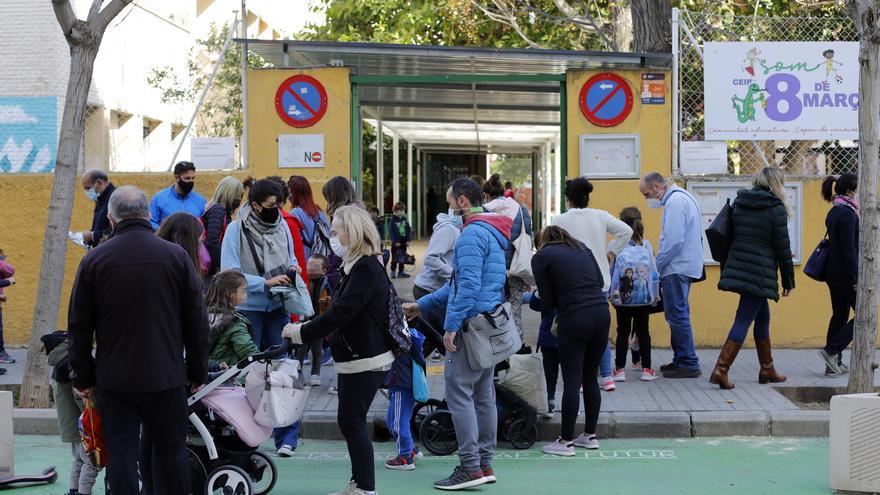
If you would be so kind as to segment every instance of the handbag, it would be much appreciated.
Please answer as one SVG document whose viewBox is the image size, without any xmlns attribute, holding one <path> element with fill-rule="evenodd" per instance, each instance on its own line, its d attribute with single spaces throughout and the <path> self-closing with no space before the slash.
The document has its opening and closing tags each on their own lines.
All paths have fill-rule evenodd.
<svg viewBox="0 0 880 495">
<path fill-rule="evenodd" d="M 289 426 L 302 418 L 308 393 L 305 382 L 297 361 L 289 359 L 285 359 L 278 362 L 269 362 L 264 366 L 256 365 L 249 372 L 245 381 L 245 388 L 248 401 L 254 411 L 254 419 L 258 425 L 272 428 Z"/>
<path fill-rule="evenodd" d="M 808 259 L 803 270 L 804 274 L 817 281 L 822 282 L 826 281 L 825 273 L 828 260 L 828 255 L 830 246 L 830 242 L 827 231 L 825 236 L 818 244 Z"/>
<path fill-rule="evenodd" d="M 529 285 L 535 285 L 535 280 L 532 270 L 533 244 L 531 236 L 526 235 L 525 228 L 524 215 L 521 207 L 520 209 L 521 230 L 517 238 L 513 241 L 514 251 L 508 272 L 509 276 L 519 278 Z"/>
<path fill-rule="evenodd" d="M 512 308 L 509 302 L 498 305 L 492 312 L 484 312 L 465 321 L 461 334 L 461 340 L 469 366 L 474 371 L 480 371 L 491 368 L 515 354 L 522 346 L 522 340 L 515 322 L 512 317 Z"/>
<path fill-rule="evenodd" d="M 300 276 L 293 276 L 293 286 L 275 286 L 269 289 L 269 297 L 272 299 L 278 299 L 284 308 L 285 312 L 307 318 L 315 315 L 315 313 L 310 295 L 308 289 Z"/>
<path fill-rule="evenodd" d="M 733 209 L 728 198 L 727 202 L 705 231 L 706 239 L 709 246 L 712 259 L 720 263 L 725 263 L 728 257 L 732 242 L 733 232 L 733 222 L 732 215 Z"/>
<path fill-rule="evenodd" d="M 420 364 L 413 360 L 412 363 L 412 377 L 413 397 L 416 402 L 424 403 L 428 401 L 429 397 L 429 388 L 426 377 L 425 371 Z"/>
</svg>

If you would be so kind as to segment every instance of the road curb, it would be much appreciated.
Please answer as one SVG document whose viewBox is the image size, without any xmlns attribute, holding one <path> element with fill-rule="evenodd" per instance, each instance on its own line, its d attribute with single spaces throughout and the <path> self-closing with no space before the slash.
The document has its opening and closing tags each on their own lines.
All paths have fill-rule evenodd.
<svg viewBox="0 0 880 495">
<path fill-rule="evenodd" d="M 810 437 L 828 437 L 830 412 L 822 410 L 767 411 L 753 411 L 647 412 L 600 412 L 597 434 L 601 438 L 675 438 L 743 436 Z M 18 408 L 13 411 L 14 435 L 59 435 L 55 409 L 24 409 Z M 306 414 L 302 423 L 301 436 L 306 439 L 325 440 L 343 440 L 334 414 Z M 559 436 L 561 417 L 558 413 L 551 419 L 538 417 L 538 442 L 548 442 L 554 440 Z M 372 432 L 384 427 L 385 415 L 371 414 L 368 418 L 368 429 Z M 583 415 L 578 417 L 575 433 L 580 433 L 583 428 Z"/>
</svg>

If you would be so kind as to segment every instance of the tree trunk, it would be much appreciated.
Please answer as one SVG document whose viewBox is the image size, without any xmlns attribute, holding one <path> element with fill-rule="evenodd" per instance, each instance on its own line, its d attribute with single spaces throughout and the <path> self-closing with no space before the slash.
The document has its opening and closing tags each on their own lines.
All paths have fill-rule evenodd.
<svg viewBox="0 0 880 495">
<path fill-rule="evenodd" d="M 631 0 L 631 7 L 634 38 L 634 51 L 638 53 L 666 53 L 671 52 L 671 22 L 672 12 L 670 0 Z"/>
<path fill-rule="evenodd" d="M 39 283 L 27 356 L 27 365 L 22 386 L 19 407 L 32 408 L 44 408 L 49 406 L 50 393 L 46 358 L 42 349 L 41 337 L 55 330 L 59 309 L 64 276 L 67 247 L 67 235 L 71 220 L 76 182 L 76 176 L 81 153 L 84 130 L 84 117 L 94 64 L 100 42 L 99 38 L 88 45 L 75 45 L 70 48 L 71 58 L 69 79 L 59 139 L 58 151 L 44 239 Z"/>
<path fill-rule="evenodd" d="M 612 8 L 611 17 L 611 24 L 610 28 L 612 41 L 615 46 L 617 51 L 627 52 L 632 50 L 633 36 L 633 24 L 631 10 L 628 0 L 618 0 Z"/>
<path fill-rule="evenodd" d="M 878 68 L 878 55 L 880 51 L 880 33 L 878 29 L 873 0 L 848 0 L 847 10 L 860 32 L 860 72 L 858 121 L 859 125 L 859 172 L 858 191 L 861 208 L 859 250 L 860 255 L 855 317 L 854 337 L 852 348 L 851 369 L 846 393 L 867 393 L 873 390 L 875 350 L 878 319 L 878 299 L 877 288 L 880 283 L 880 273 L 876 260 L 880 218 L 878 207 L 878 123 L 880 119 L 880 103 L 877 86 Z"/>
</svg>

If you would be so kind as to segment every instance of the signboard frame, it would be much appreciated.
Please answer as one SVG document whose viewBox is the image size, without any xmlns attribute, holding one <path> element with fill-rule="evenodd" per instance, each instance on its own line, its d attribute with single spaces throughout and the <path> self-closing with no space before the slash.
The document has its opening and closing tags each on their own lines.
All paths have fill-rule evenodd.
<svg viewBox="0 0 880 495">
<path fill-rule="evenodd" d="M 579 137 L 579 154 L 580 158 L 579 171 L 581 176 L 593 179 L 625 179 L 640 178 L 641 174 L 640 147 L 640 134 L 608 134 L 600 133 L 598 134 L 581 134 Z M 590 146 L 599 146 L 603 144 L 619 143 L 621 141 L 627 141 L 632 143 L 633 154 L 631 162 L 624 172 L 620 173 L 606 173 L 591 171 L 589 166 L 591 162 L 589 150 Z"/>
</svg>

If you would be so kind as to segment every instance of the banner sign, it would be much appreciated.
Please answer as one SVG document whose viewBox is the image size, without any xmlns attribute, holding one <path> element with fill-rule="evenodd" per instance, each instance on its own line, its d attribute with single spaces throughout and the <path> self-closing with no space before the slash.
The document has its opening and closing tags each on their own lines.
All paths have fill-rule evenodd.
<svg viewBox="0 0 880 495">
<path fill-rule="evenodd" d="M 790 140 L 813 140 L 858 139 L 859 76 L 858 42 L 706 42 L 704 52 L 705 138 L 709 140 L 767 139 Z"/>
</svg>

